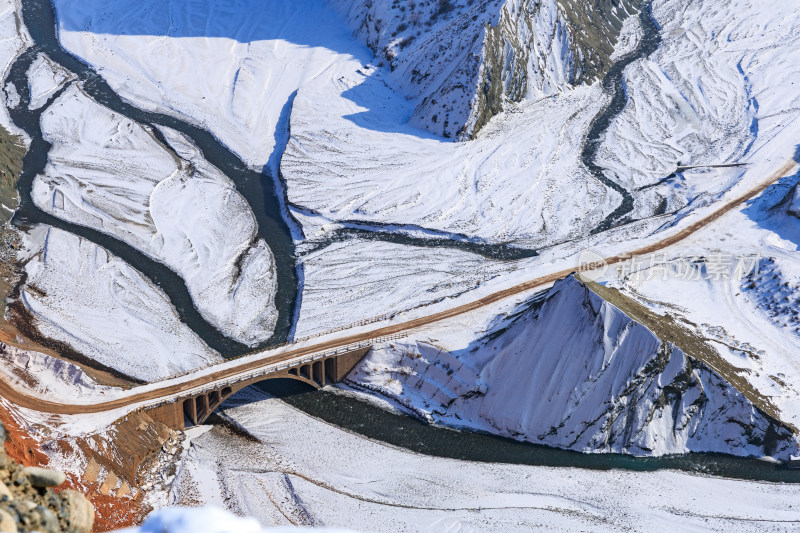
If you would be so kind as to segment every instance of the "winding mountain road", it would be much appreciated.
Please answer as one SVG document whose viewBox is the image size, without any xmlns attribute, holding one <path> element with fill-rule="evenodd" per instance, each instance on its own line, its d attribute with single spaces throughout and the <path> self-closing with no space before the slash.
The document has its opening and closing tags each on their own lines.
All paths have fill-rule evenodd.
<svg viewBox="0 0 800 533">
<path fill-rule="evenodd" d="M 227 361 L 214 367 L 198 370 L 180 377 L 131 389 L 119 398 L 91 404 L 72 404 L 53 401 L 14 387 L 0 379 L 0 396 L 19 406 L 41 412 L 67 415 L 101 413 L 128 407 L 135 408 L 146 402 L 151 402 L 172 397 L 282 363 L 297 361 L 314 354 L 403 333 L 417 328 L 446 320 L 496 303 L 512 296 L 548 285 L 574 272 L 576 267 L 557 271 L 497 292 L 463 305 L 405 322 L 384 326 L 365 332 L 323 341 L 313 344 L 294 348 L 290 346 L 244 357 L 239 360 Z M 794 169 L 798 163 L 791 159 L 759 185 L 719 207 L 715 211 L 666 238 L 623 255 L 616 255 L 604 259 L 608 265 L 619 263 L 634 256 L 652 253 L 680 242 L 762 192 Z"/>
</svg>

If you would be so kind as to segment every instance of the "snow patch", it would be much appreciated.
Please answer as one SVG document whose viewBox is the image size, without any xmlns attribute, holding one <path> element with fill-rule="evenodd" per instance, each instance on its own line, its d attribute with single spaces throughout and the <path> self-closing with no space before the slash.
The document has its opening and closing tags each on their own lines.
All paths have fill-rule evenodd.
<svg viewBox="0 0 800 533">
<path fill-rule="evenodd" d="M 19 298 L 32 316 L 36 326 L 43 335 L 63 342 L 96 361 L 129 376 L 143 380 L 153 380 L 221 361 L 221 357 L 207 346 L 180 321 L 168 298 L 146 278 L 127 264 L 91 242 L 57 229 L 38 227 L 26 235 L 27 252 L 31 257 L 24 266 L 28 277 Z"/>
</svg>

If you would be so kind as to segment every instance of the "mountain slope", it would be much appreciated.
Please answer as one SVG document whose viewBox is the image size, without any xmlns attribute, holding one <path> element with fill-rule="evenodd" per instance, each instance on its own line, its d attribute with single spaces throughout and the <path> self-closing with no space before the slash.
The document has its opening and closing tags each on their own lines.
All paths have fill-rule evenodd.
<svg viewBox="0 0 800 533">
<path fill-rule="evenodd" d="M 738 455 L 770 455 L 785 459 L 798 448 L 792 430 L 766 413 L 705 362 L 688 355 L 673 344 L 664 340 L 571 276 L 557 283 L 541 306 L 530 307 L 461 353 L 442 350 L 420 341 L 384 346 L 373 351 L 349 378 L 355 384 L 392 397 L 433 421 L 492 432 L 522 440 L 588 452 L 615 452 L 639 455 L 659 455 L 692 451 L 722 452 Z"/>
<path fill-rule="evenodd" d="M 332 4 L 354 30 L 357 37 L 374 51 L 379 61 L 387 61 L 392 71 L 391 83 L 400 93 L 417 102 L 410 123 L 439 135 L 463 140 L 473 137 L 491 118 L 502 110 L 505 99 L 518 102 L 526 98 L 539 98 L 557 93 L 569 86 L 590 83 L 603 75 L 613 63 L 611 59 L 624 19 L 635 11 L 636 3 L 632 0 L 598 0 L 591 2 L 576 0 L 446 0 L 411 2 L 406 5 L 372 0 L 332 0 Z"/>
</svg>

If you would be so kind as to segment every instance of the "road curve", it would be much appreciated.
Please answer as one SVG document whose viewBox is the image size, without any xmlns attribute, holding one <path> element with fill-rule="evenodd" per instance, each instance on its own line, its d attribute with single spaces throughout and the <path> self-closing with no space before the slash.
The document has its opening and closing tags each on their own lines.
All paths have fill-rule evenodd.
<svg viewBox="0 0 800 533">
<path fill-rule="evenodd" d="M 343 347 L 354 343 L 404 332 L 461 315 L 495 303 L 507 298 L 555 282 L 580 268 L 569 268 L 536 278 L 489 295 L 469 303 L 426 316 L 360 333 L 290 350 L 254 361 L 250 360 L 193 378 L 189 374 L 179 383 L 165 382 L 164 386 L 137 393 L 135 387 L 125 397 L 89 405 L 65 404 L 44 399 L 19 390 L 0 379 L 0 396 L 19 406 L 41 412 L 67 415 L 101 413 L 167 397 L 200 387 L 208 383 L 230 378 L 271 365 L 288 361 L 311 354 Z M 605 259 L 610 266 L 635 256 L 652 253 L 678 243 L 764 191 L 768 187 L 786 175 L 797 163 L 791 159 L 761 184 L 725 204 L 710 214 L 695 222 L 673 235 L 624 255 L 616 255 Z"/>
</svg>

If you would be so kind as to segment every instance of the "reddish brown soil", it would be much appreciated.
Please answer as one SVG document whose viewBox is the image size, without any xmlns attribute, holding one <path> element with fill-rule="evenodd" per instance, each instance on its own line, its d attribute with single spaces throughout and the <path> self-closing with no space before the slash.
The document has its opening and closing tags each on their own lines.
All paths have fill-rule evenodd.
<svg viewBox="0 0 800 533">
<path fill-rule="evenodd" d="M 141 493 L 137 499 L 127 498 L 118 498 L 100 493 L 100 483 L 87 483 L 72 473 L 67 473 L 67 482 L 56 489 L 56 492 L 68 489 L 76 490 L 86 495 L 95 507 L 96 513 L 94 531 L 98 533 L 139 525 L 151 508 L 142 502 Z M 17 423 L 12 414 L 0 407 L 0 420 L 6 428 L 6 439 L 5 448 L 8 456 L 16 462 L 25 466 L 49 466 L 49 458 L 43 451 L 38 440 L 28 433 Z M 73 449 L 69 443 L 64 442 L 58 447 L 63 451 Z"/>
<path fill-rule="evenodd" d="M 7 411 L 0 409 L 0 420 L 6 428 L 6 438 L 5 447 L 7 455 L 18 463 L 27 466 L 47 466 L 50 460 L 41 448 L 39 442 L 25 431 L 21 427 Z"/>
<path fill-rule="evenodd" d="M 72 475 L 68 475 L 67 482 L 56 491 L 71 489 L 84 493 L 94 506 L 96 511 L 93 532 L 100 533 L 120 529 L 137 525 L 141 523 L 143 519 L 150 510 L 149 506 L 144 505 L 141 497 L 136 499 L 126 498 L 118 498 L 108 495 L 104 495 L 99 492 L 100 483 L 87 483 Z"/>
</svg>

